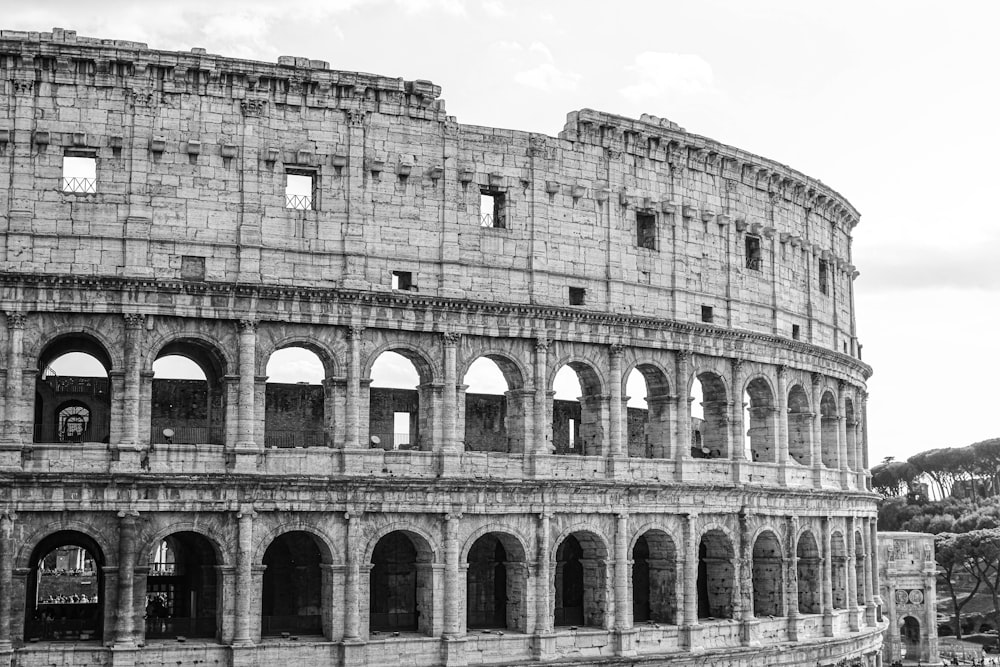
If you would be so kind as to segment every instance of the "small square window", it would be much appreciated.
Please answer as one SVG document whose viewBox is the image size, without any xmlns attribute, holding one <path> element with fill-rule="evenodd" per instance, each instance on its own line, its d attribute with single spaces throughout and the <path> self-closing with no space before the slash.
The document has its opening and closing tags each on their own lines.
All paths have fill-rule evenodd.
<svg viewBox="0 0 1000 667">
<path fill-rule="evenodd" d="M 713 307 L 704 305 L 701 308 L 701 318 L 702 322 L 709 323 L 713 323 Z"/>
<path fill-rule="evenodd" d="M 506 228 L 506 196 L 504 191 L 491 188 L 480 188 L 480 226 L 490 228 Z"/>
<path fill-rule="evenodd" d="M 96 157 L 92 154 L 86 154 L 67 152 L 63 158 L 63 168 L 62 189 L 64 193 L 81 194 L 96 194 Z"/>
<path fill-rule="evenodd" d="M 206 266 L 204 257 L 196 256 L 181 256 L 181 280 L 200 281 L 205 280 Z"/>
<path fill-rule="evenodd" d="M 656 238 L 657 234 L 656 223 L 656 218 L 655 213 L 636 211 L 636 227 L 637 237 L 636 242 L 638 247 L 652 250 L 656 250 Z"/>
<path fill-rule="evenodd" d="M 792 337 L 795 341 L 800 339 L 800 325 L 796 324 L 792 324 Z"/>
<path fill-rule="evenodd" d="M 829 280 L 828 276 L 829 270 L 827 260 L 820 259 L 818 267 L 819 288 L 821 293 L 825 295 L 829 294 Z"/>
<path fill-rule="evenodd" d="M 405 290 L 407 291 L 415 289 L 412 279 L 412 272 L 402 271 L 391 271 L 392 289 L 397 290 Z"/>
<path fill-rule="evenodd" d="M 585 297 L 586 291 L 584 288 L 576 287 L 569 287 L 569 305 L 585 305 Z"/>
<path fill-rule="evenodd" d="M 746 264 L 746 268 L 754 270 L 761 270 L 762 266 L 762 258 L 760 237 L 748 235 L 745 238 Z"/>
<path fill-rule="evenodd" d="M 312 210 L 314 206 L 315 184 L 315 172 L 297 171 L 286 171 L 285 207 L 289 209 L 302 210 Z"/>
</svg>

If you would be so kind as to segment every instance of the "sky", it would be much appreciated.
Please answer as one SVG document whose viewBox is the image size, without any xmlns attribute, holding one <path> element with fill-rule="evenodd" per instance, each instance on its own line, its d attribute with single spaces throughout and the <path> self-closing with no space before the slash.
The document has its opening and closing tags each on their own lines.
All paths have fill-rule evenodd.
<svg viewBox="0 0 1000 667">
<path fill-rule="evenodd" d="M 1000 435 L 995 378 L 1000 377 L 1000 360 L 995 343 L 1000 314 L 1000 225 L 989 201 L 1000 180 L 999 41 L 1000 3 L 899 1 L 676 1 L 636 2 L 473 0 L 304 0 L 288 3 L 235 0 L 151 2 L 39 0 L 5 6 L 0 23 L 4 29 L 47 31 L 59 26 L 88 36 L 145 42 L 152 48 L 183 50 L 200 47 L 216 54 L 274 62 L 280 54 L 329 61 L 332 68 L 431 81 L 442 86 L 448 112 L 462 123 L 557 134 L 569 111 L 587 107 L 634 117 L 646 112 L 678 123 L 687 130 L 783 162 L 832 186 L 863 213 L 854 234 L 853 261 L 862 274 L 855 282 L 858 331 L 865 360 L 875 372 L 868 384 L 870 463 L 892 456 L 901 459 L 928 448 L 958 446 Z"/>
</svg>

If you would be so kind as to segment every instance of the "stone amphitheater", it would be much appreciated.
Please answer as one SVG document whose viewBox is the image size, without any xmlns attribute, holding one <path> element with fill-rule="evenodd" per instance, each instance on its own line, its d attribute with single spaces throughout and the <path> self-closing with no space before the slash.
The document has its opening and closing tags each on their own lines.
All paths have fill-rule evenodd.
<svg viewBox="0 0 1000 667">
<path fill-rule="evenodd" d="M 881 665 L 882 621 L 865 429 L 866 378 L 855 328 L 851 234 L 859 213 L 829 186 L 782 164 L 697 135 L 655 116 L 630 119 L 586 109 L 571 112 L 558 137 L 462 124 L 449 115 L 434 83 L 331 70 L 326 62 L 288 56 L 271 65 L 193 51 L 171 52 L 54 29 L 51 33 L 0 32 L 0 383 L 0 665 L 473 665 L 522 663 L 689 665 Z M 292 347 L 318 359 L 322 382 L 268 382 L 269 360 Z M 420 379 L 407 388 L 372 385 L 373 369 L 387 352 L 402 356 Z M 485 360 L 496 367 L 507 388 L 492 394 L 467 391 L 469 368 Z M 580 397 L 556 398 L 553 385 L 560 371 L 576 375 Z M 161 361 L 193 361 L 194 377 L 166 377 Z M 59 371 L 61 360 L 82 357 L 98 370 Z M 646 395 L 627 396 L 636 376 Z"/>
</svg>

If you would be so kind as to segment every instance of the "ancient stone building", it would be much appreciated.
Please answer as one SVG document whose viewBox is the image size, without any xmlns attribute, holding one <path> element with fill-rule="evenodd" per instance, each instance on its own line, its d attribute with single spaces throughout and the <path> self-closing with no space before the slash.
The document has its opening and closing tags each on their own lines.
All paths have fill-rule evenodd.
<svg viewBox="0 0 1000 667">
<path fill-rule="evenodd" d="M 877 540 L 880 584 L 887 624 L 883 650 L 885 666 L 901 659 L 929 666 L 942 664 L 938 649 L 936 593 L 937 565 L 934 550 L 934 536 L 930 534 L 906 532 L 879 532 Z"/>
<path fill-rule="evenodd" d="M 859 215 L 840 195 L 819 181 L 771 160 L 690 133 L 654 116 L 633 120 L 588 110 L 572 112 L 558 137 L 458 124 L 448 115 L 433 83 L 330 70 L 325 62 L 290 57 L 268 64 L 81 37 L 58 28 L 51 33 L 0 33 L 0 380 L 3 388 L 0 475 L 0 664 L 464 665 L 558 661 L 598 664 L 635 656 L 657 665 L 874 665 L 879 661 L 882 630 L 864 421 L 867 376 L 855 332 L 850 235 Z M 288 348 L 309 351 L 324 368 L 321 383 L 268 382 L 268 361 Z M 419 378 L 411 387 L 372 387 L 373 370 L 390 351 L 408 359 Z M 492 395 L 466 390 L 467 369 L 485 358 L 497 366 L 507 390 Z M 578 376 L 580 397 L 553 398 L 554 377 L 566 367 Z M 167 358 L 194 363 L 195 377 L 165 377 L 161 363 Z M 644 381 L 645 407 L 628 406 L 627 385 L 634 371 Z M 69 357 L 86 359 L 93 370 L 58 370 Z"/>
</svg>

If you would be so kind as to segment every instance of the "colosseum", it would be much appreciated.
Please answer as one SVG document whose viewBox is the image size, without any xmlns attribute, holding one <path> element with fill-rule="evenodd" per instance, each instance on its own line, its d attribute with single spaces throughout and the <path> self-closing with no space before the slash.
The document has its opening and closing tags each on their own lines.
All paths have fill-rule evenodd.
<svg viewBox="0 0 1000 667">
<path fill-rule="evenodd" d="M 558 137 L 462 124 L 446 114 L 438 85 L 332 69 L 324 61 L 282 56 L 275 65 L 191 52 L 171 52 L 54 29 L 51 33 L 0 32 L 0 272 L 2 427 L 0 446 L 0 665 L 473 665 L 530 663 L 752 666 L 881 665 L 882 621 L 865 429 L 866 378 L 855 328 L 851 234 L 859 213 L 826 184 L 779 163 L 697 135 L 653 115 L 632 119 L 586 109 L 571 112 Z M 580 385 L 557 395 L 557 374 Z M 281 361 L 290 351 L 315 365 Z M 494 372 L 494 390 L 478 384 Z"/>
</svg>

